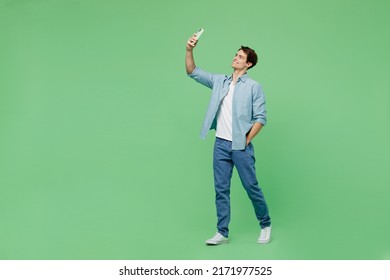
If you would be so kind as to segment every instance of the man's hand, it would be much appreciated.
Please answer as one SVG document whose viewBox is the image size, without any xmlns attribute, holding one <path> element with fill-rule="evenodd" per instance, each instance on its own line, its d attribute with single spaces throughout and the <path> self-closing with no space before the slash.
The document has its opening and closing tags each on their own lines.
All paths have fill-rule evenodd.
<svg viewBox="0 0 390 280">
<path fill-rule="evenodd" d="M 193 52 L 193 48 L 196 46 L 197 42 L 197 38 L 195 34 L 187 41 L 186 52 L 186 57 L 185 62 L 187 75 L 193 72 L 196 66 L 194 61 Z"/>
<path fill-rule="evenodd" d="M 255 122 L 251 129 L 247 134 L 246 139 L 246 146 L 248 146 L 251 141 L 258 133 L 262 128 L 264 126 L 261 123 L 257 122 Z"/>
<path fill-rule="evenodd" d="M 195 34 L 187 41 L 187 43 L 186 50 L 188 51 L 192 51 L 193 49 L 196 45 L 198 40 Z"/>
</svg>

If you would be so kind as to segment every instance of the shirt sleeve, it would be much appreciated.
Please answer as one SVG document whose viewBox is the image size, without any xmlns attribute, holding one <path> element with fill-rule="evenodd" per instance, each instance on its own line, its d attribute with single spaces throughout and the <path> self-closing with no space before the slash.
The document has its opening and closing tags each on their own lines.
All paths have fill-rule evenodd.
<svg viewBox="0 0 390 280">
<path fill-rule="evenodd" d="M 256 84 L 253 88 L 253 117 L 252 117 L 254 122 L 258 122 L 265 126 L 267 124 L 267 120 L 266 103 L 264 94 L 262 88 L 260 84 Z"/>
<path fill-rule="evenodd" d="M 214 75 L 203 70 L 196 66 L 194 70 L 191 74 L 188 74 L 189 77 L 194 79 L 194 80 L 211 89 L 213 88 L 214 80 Z"/>
</svg>

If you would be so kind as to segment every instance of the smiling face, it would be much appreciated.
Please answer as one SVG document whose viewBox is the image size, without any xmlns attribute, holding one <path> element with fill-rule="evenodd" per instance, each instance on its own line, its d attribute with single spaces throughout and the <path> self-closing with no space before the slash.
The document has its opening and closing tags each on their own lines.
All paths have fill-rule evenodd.
<svg viewBox="0 0 390 280">
<path fill-rule="evenodd" d="M 247 62 L 247 55 L 241 48 L 236 54 L 234 58 L 232 63 L 232 67 L 236 70 L 244 70 L 246 71 L 252 64 L 251 62 Z"/>
</svg>

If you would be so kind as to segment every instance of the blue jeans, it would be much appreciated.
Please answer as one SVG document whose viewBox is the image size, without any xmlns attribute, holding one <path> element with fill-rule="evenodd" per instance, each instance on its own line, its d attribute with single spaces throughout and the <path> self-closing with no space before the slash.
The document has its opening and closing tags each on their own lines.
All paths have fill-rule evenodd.
<svg viewBox="0 0 390 280">
<path fill-rule="evenodd" d="M 230 220 L 230 188 L 233 166 L 235 166 L 238 172 L 241 181 L 253 205 L 256 216 L 261 228 L 270 226 L 271 222 L 266 202 L 262 191 L 259 186 L 256 176 L 255 167 L 254 147 L 251 143 L 243 150 L 232 150 L 232 142 L 220 138 L 216 138 L 214 149 L 213 167 L 214 169 L 214 179 L 216 198 L 216 205 L 218 222 L 217 223 L 218 232 L 228 238 L 229 230 L 228 228 Z"/>
</svg>

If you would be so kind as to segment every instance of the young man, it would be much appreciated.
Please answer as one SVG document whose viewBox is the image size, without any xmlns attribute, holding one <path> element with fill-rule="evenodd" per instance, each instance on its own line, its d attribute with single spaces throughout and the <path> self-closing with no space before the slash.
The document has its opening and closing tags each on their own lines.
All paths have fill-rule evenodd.
<svg viewBox="0 0 390 280">
<path fill-rule="evenodd" d="M 210 129 L 216 129 L 216 138 L 213 157 L 214 181 L 216 197 L 217 223 L 217 233 L 205 243 L 209 245 L 217 245 L 228 242 L 230 215 L 230 183 L 232 175 L 233 165 L 237 170 L 241 181 L 251 201 L 261 228 L 260 236 L 256 242 L 261 243 L 269 243 L 271 233 L 271 221 L 265 199 L 256 177 L 254 150 L 251 141 L 267 122 L 266 118 L 265 99 L 260 84 L 247 76 L 247 70 L 255 66 L 257 62 L 257 56 L 254 50 L 242 46 L 236 54 L 232 62 L 233 72 L 231 76 L 207 73 L 195 65 L 193 51 L 197 43 L 197 38 L 195 34 L 187 41 L 186 52 L 186 71 L 189 76 L 198 82 L 212 89 L 211 98 L 201 132 L 201 137 L 204 139 Z"/>
</svg>

